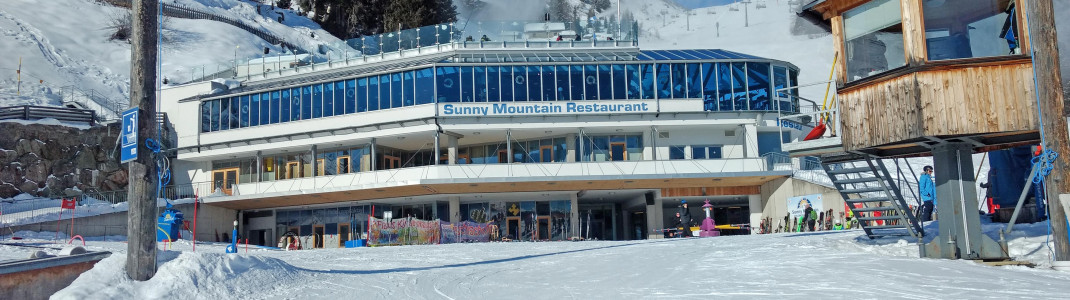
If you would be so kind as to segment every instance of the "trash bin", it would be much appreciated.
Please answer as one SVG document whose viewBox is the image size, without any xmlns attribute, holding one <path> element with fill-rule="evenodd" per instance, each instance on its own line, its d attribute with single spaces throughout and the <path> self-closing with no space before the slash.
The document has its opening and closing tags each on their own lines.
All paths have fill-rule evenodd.
<svg viewBox="0 0 1070 300">
<path fill-rule="evenodd" d="M 182 227 L 183 221 L 184 219 L 181 211 L 174 209 L 166 209 L 158 219 L 157 227 L 157 241 L 165 241 L 172 242 L 177 240 L 181 237 L 179 231 Z"/>
<path fill-rule="evenodd" d="M 346 241 L 345 244 L 345 248 L 349 248 L 364 247 L 365 245 L 365 240 L 363 239 L 357 239 L 355 240 Z"/>
</svg>

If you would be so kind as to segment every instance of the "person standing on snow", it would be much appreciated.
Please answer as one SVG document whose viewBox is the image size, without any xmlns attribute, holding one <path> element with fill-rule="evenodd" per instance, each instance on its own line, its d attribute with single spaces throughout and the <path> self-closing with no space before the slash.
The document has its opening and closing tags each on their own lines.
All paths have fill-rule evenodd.
<svg viewBox="0 0 1070 300">
<path fill-rule="evenodd" d="M 805 208 L 803 214 L 803 223 L 806 230 L 811 232 L 815 230 L 816 214 L 808 200 L 805 204 Z"/>
<path fill-rule="evenodd" d="M 923 169 L 923 173 L 919 179 L 919 190 L 920 198 L 923 202 L 921 216 L 922 222 L 927 222 L 932 220 L 932 215 L 936 201 L 935 186 L 932 178 L 933 168 L 932 166 L 925 166 Z"/>
<path fill-rule="evenodd" d="M 687 237 L 691 236 L 691 230 L 690 232 L 691 222 L 691 216 L 688 209 L 687 205 L 686 200 L 681 200 L 680 212 L 679 215 L 680 219 L 680 223 L 683 228 L 682 237 Z"/>
</svg>

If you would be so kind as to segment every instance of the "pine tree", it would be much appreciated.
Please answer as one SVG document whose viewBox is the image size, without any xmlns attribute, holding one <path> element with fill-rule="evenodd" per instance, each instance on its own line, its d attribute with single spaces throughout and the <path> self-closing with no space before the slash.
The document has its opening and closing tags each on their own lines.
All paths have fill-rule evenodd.
<svg viewBox="0 0 1070 300">
<path fill-rule="evenodd" d="M 563 22 L 573 21 L 574 17 L 572 13 L 573 9 L 567 0 L 550 0 L 548 4 L 548 11 L 550 14 L 552 20 Z"/>
</svg>

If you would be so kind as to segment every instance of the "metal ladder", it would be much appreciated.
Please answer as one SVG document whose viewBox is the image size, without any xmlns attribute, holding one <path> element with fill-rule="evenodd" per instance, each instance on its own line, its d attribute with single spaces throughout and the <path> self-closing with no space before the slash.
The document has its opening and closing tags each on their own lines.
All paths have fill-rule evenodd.
<svg viewBox="0 0 1070 300">
<path fill-rule="evenodd" d="M 850 155 L 838 157 L 845 160 L 828 160 L 822 159 L 822 166 L 845 201 L 853 212 L 854 217 L 870 239 L 883 236 L 909 235 L 920 239 L 924 233 L 919 223 L 904 200 L 898 188 L 881 160 L 866 156 Z M 854 204 L 862 204 L 862 208 L 856 208 Z"/>
</svg>

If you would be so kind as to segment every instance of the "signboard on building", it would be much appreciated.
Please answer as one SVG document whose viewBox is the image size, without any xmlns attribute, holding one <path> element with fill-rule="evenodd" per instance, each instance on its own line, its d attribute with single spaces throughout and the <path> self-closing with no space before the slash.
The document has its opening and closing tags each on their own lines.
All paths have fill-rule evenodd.
<svg viewBox="0 0 1070 300">
<path fill-rule="evenodd" d="M 129 162 L 137 159 L 138 127 L 138 114 L 139 108 L 133 107 L 123 112 L 122 116 L 121 145 L 121 163 Z"/>
<path fill-rule="evenodd" d="M 802 216 L 808 203 L 814 210 L 819 212 L 823 210 L 822 201 L 822 194 L 812 194 L 810 195 L 806 195 L 787 198 L 787 210 L 793 219 L 797 219 Z"/>
<path fill-rule="evenodd" d="M 577 102 L 551 102 L 517 103 L 510 102 L 496 103 L 454 103 L 440 104 L 440 114 L 444 116 L 508 116 L 531 115 L 563 115 L 596 114 L 641 113 L 651 113 L 657 111 L 656 103 L 647 103 L 647 101 L 626 102 L 620 101 L 593 103 Z"/>
</svg>

